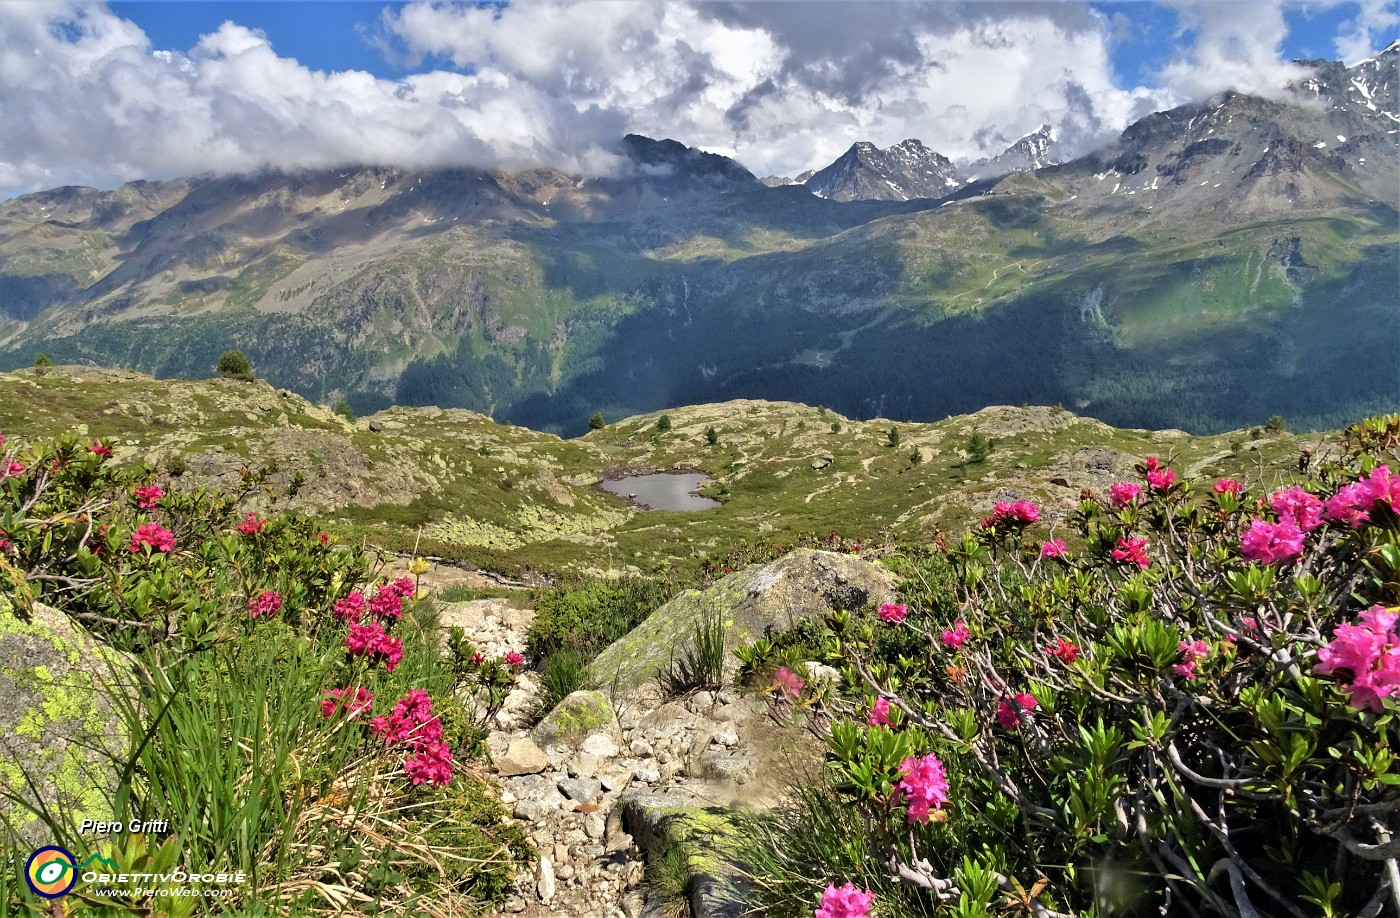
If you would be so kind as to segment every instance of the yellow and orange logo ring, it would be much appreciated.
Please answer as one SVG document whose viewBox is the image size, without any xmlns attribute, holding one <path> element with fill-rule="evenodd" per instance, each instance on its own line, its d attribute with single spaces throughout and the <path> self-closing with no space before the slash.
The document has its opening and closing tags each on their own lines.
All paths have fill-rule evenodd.
<svg viewBox="0 0 1400 918">
<path fill-rule="evenodd" d="M 78 879 L 77 861 L 72 853 L 59 846 L 45 846 L 36 850 L 30 855 L 25 868 L 25 879 L 32 890 L 41 897 L 55 900 L 71 891 Z"/>
</svg>

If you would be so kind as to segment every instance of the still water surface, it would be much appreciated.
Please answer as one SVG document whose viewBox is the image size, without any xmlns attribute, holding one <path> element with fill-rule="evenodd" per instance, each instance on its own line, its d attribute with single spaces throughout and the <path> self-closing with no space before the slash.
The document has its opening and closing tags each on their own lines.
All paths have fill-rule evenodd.
<svg viewBox="0 0 1400 918">
<path fill-rule="evenodd" d="M 647 509 L 671 511 L 691 511 L 708 509 L 719 506 L 721 502 L 694 494 L 696 489 L 709 480 L 709 476 L 702 473 L 656 473 L 653 474 L 629 476 L 614 480 L 605 480 L 598 485 L 608 492 L 632 499 L 637 504 Z"/>
</svg>

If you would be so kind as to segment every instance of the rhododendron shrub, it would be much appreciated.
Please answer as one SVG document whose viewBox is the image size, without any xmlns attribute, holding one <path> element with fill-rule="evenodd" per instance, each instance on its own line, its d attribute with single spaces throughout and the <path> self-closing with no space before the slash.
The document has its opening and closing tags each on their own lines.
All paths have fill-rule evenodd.
<svg viewBox="0 0 1400 918">
<path fill-rule="evenodd" d="M 113 815 L 164 819 L 179 830 L 180 857 L 255 877 L 239 889 L 235 911 L 339 910 L 372 894 L 385 911 L 409 913 L 412 902 L 430 898 L 446 913 L 476 913 L 480 899 L 503 899 L 515 863 L 529 856 L 528 845 L 475 777 L 459 775 L 459 757 L 478 751 L 475 733 L 458 695 L 461 674 L 443 655 L 432 609 L 414 604 L 415 580 L 371 577 L 371 560 L 356 545 L 339 545 L 310 520 L 240 505 L 249 498 L 274 507 L 283 499 L 249 472 L 245 492 L 229 495 L 184 490 L 146 466 L 113 462 L 115 441 L 86 438 L 40 443 L 0 440 L 0 467 L 16 470 L 0 483 L 0 591 L 23 619 L 38 602 L 58 609 L 101 641 L 130 653 L 133 677 L 113 681 L 113 713 L 133 741 L 129 763 L 118 762 Z M 343 867 L 349 838 L 357 856 L 400 872 L 393 885 L 371 887 L 361 871 Z M 313 876 L 325 901 L 289 904 L 283 885 Z M 0 826 L 0 868 L 11 867 L 12 837 Z M 17 906 L 0 883 L 0 913 Z"/>
<path fill-rule="evenodd" d="M 844 695 L 812 710 L 830 717 L 828 762 L 834 794 L 868 832 L 863 860 L 832 857 L 823 868 L 812 852 L 835 851 L 802 841 L 803 859 L 784 862 L 806 885 L 754 880 L 781 915 L 792 890 L 851 882 L 874 891 L 880 910 L 892 914 L 989 914 L 1016 902 L 1021 914 L 1296 916 L 1400 913 L 1400 465 L 1400 415 L 1350 427 L 1338 447 L 1302 455 L 1294 481 L 1192 480 L 1161 458 L 1138 466 L 1139 478 L 1085 499 L 1058 527 L 1076 549 L 1046 552 L 1041 522 L 984 525 L 928 558 L 903 562 L 913 576 L 899 588 L 908 616 L 894 630 L 877 615 L 828 617 L 832 665 L 844 662 Z M 839 822 L 828 810 L 788 828 L 790 838 Z"/>
<path fill-rule="evenodd" d="M 330 620 L 332 608 L 368 572 L 368 559 L 357 548 L 338 549 L 320 541 L 313 522 L 289 515 L 270 519 L 239 509 L 239 496 L 199 492 L 179 493 L 147 465 L 120 465 L 112 460 L 111 440 L 96 441 L 68 436 L 49 442 L 24 443 L 13 438 L 0 447 L 0 465 L 24 470 L 6 478 L 0 490 L 0 529 L 5 541 L 0 587 L 24 609 L 35 600 L 57 608 L 126 650 L 163 642 L 190 649 L 239 638 L 243 628 L 265 622 L 271 615 L 311 633 Z M 240 531 L 251 517 L 259 521 L 256 540 Z"/>
</svg>

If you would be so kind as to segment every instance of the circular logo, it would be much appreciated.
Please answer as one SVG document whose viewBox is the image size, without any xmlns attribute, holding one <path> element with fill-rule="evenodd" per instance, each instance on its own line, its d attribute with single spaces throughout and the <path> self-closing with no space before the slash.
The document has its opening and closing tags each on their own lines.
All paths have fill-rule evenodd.
<svg viewBox="0 0 1400 918">
<path fill-rule="evenodd" d="M 33 852 L 26 863 L 25 878 L 31 889 L 41 897 L 56 899 L 68 893 L 76 883 L 78 874 L 76 858 L 68 851 L 60 846 L 44 846 Z"/>
</svg>

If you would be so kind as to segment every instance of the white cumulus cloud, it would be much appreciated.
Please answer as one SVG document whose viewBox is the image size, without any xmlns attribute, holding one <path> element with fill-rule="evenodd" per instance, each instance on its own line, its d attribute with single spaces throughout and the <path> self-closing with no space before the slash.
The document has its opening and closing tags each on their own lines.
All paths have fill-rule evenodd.
<svg viewBox="0 0 1400 918">
<path fill-rule="evenodd" d="M 318 72 L 278 53 L 266 35 L 229 21 L 187 49 L 155 48 L 141 29 L 105 5 L 63 0 L 6 0 L 0 14 L 0 189 L 30 189 L 72 182 L 108 186 L 131 179 L 279 168 L 322 168 L 357 163 L 407 166 L 553 166 L 580 172 L 605 171 L 617 164 L 612 150 L 628 131 L 667 138 L 736 157 L 756 173 L 793 174 L 828 163 L 858 139 L 887 145 L 912 136 L 956 159 L 992 154 L 1048 121 L 1071 148 L 1099 144 L 1145 113 L 1228 87 L 1267 93 L 1295 74 L 1278 56 L 1286 28 L 1278 3 L 1174 2 L 1181 22 L 1180 49 L 1154 88 L 1116 84 L 1110 54 L 1125 32 L 1121 13 L 1110 19 L 1085 3 L 785 2 L 690 2 L 686 0 L 537 0 L 487 7 L 422 0 L 384 8 L 371 38 L 412 73 L 395 81 L 359 71 Z M 1378 0 L 1362 0 L 1337 43 L 1358 47 L 1394 24 L 1393 8 Z"/>
</svg>

